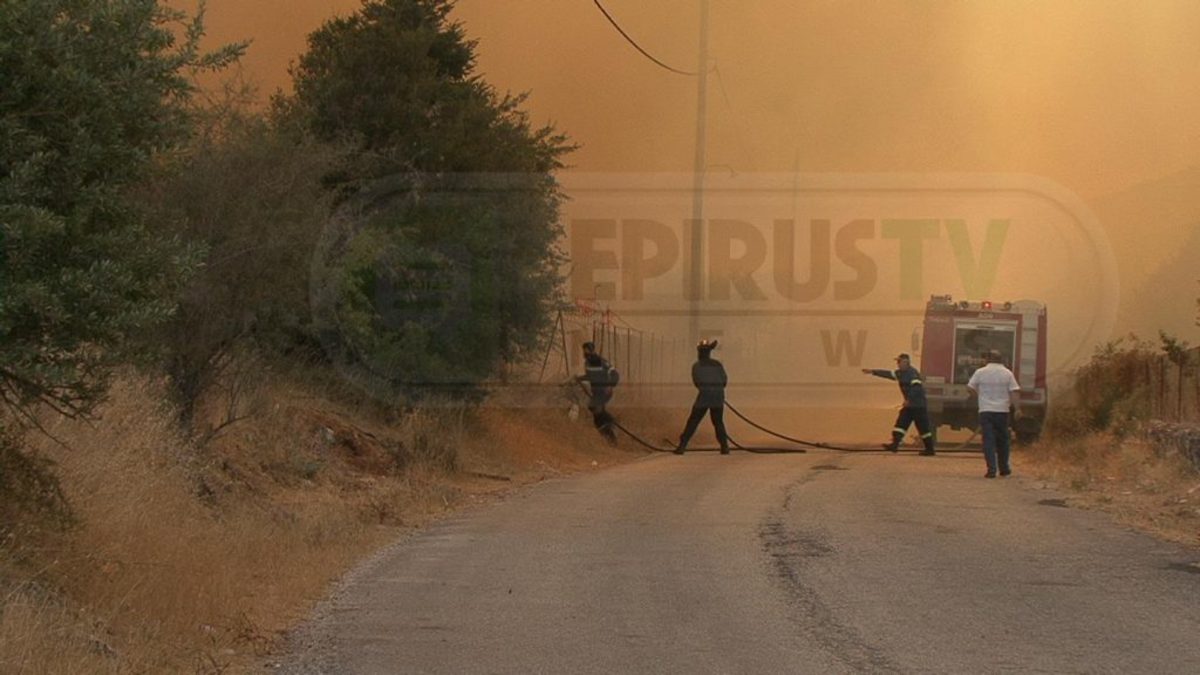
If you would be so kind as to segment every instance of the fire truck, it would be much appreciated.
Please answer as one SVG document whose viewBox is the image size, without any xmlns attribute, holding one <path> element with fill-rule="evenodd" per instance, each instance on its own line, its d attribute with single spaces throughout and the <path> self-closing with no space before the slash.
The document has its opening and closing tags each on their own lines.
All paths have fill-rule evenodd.
<svg viewBox="0 0 1200 675">
<path fill-rule="evenodd" d="M 921 344 L 920 364 L 933 428 L 948 426 L 952 429 L 978 430 L 977 402 L 970 395 L 966 385 L 975 370 L 985 364 L 984 353 L 997 349 L 1003 356 L 1003 363 L 1012 370 L 1020 386 L 1021 416 L 1012 422 L 1018 443 L 1030 443 L 1039 436 L 1047 412 L 1047 316 L 1044 304 L 1030 300 L 1008 301 L 1003 302 L 955 300 L 949 295 L 933 295 L 926 306 Z"/>
</svg>

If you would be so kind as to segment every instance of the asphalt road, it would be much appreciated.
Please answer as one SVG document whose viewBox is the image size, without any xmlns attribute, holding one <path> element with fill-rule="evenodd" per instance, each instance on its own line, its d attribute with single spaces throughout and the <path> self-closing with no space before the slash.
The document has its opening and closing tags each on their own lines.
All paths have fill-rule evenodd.
<svg viewBox="0 0 1200 675">
<path fill-rule="evenodd" d="M 980 457 L 853 454 L 751 455 L 659 455 L 596 474 L 542 483 L 493 506 L 467 513 L 400 542 L 358 569 L 295 638 L 295 650 L 280 670 L 297 673 L 769 673 L 908 672 L 1198 673 L 1200 667 L 1200 550 L 1162 543 L 1114 524 L 1102 514 L 1061 507 L 1062 496 L 1019 476 L 985 481 Z"/>
</svg>

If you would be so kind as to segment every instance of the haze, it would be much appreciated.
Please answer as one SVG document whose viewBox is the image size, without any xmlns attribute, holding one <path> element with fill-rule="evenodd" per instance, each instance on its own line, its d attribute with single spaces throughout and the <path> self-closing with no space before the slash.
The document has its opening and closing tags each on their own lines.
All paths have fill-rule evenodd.
<svg viewBox="0 0 1200 675">
<path fill-rule="evenodd" d="M 1193 338 L 1197 285 L 1190 261 L 1200 252 L 1196 223 L 1200 221 L 1200 39 L 1200 4 L 1184 0 L 1129 1 L 877 2 L 711 1 L 711 18 L 708 169 L 731 176 L 758 172 L 849 173 L 1020 173 L 1048 179 L 1079 195 L 1098 217 L 1116 253 L 1123 307 L 1114 334 L 1133 329 L 1150 336 L 1160 327 Z M 583 146 L 569 159 L 576 172 L 689 172 L 692 168 L 695 137 L 696 80 L 658 68 L 624 41 L 589 0 L 460 0 L 454 14 L 479 43 L 479 72 L 500 90 L 531 91 L 527 107 L 536 123 L 552 122 Z M 305 35 L 330 17 L 356 10 L 357 0 L 209 0 L 208 25 L 213 42 L 253 38 L 243 69 L 266 93 L 288 85 L 287 67 L 304 48 Z M 605 0 L 605 6 L 642 47 L 666 63 L 687 71 L 697 69 L 698 0 Z M 1037 265 L 1046 253 L 1036 247 L 1006 251 L 1004 265 Z"/>
</svg>

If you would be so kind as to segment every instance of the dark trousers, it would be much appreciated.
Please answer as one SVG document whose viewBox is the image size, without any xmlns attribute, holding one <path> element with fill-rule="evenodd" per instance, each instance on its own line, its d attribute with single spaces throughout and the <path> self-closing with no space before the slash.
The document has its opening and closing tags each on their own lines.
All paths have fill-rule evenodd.
<svg viewBox="0 0 1200 675">
<path fill-rule="evenodd" d="M 613 425 L 614 419 L 607 411 L 602 408 L 598 410 L 592 410 L 594 427 L 611 443 L 615 443 L 617 441 Z"/>
<path fill-rule="evenodd" d="M 995 474 L 998 468 L 1001 474 L 1011 473 L 1010 460 L 1010 444 L 1009 417 L 1008 413 L 994 412 L 980 412 L 979 416 L 981 433 L 983 440 L 983 451 L 988 473 Z"/>
<path fill-rule="evenodd" d="M 611 394 L 607 396 L 592 396 L 588 403 L 588 409 L 592 413 L 594 426 L 608 442 L 615 443 L 617 439 L 613 425 L 615 420 L 611 414 L 606 411 L 606 404 L 611 398 Z"/>
<path fill-rule="evenodd" d="M 728 439 L 723 419 L 724 404 L 712 405 L 695 404 L 692 409 L 683 432 L 680 437 L 680 450 L 685 448 L 707 412 L 711 418 L 717 439 L 722 449 L 728 449 Z"/>
<path fill-rule="evenodd" d="M 923 407 L 911 407 L 905 406 L 900 410 L 892 431 L 893 445 L 898 446 L 902 441 L 910 425 L 915 424 L 925 446 L 926 451 L 934 450 L 933 434 L 931 429 L 927 409 Z"/>
</svg>

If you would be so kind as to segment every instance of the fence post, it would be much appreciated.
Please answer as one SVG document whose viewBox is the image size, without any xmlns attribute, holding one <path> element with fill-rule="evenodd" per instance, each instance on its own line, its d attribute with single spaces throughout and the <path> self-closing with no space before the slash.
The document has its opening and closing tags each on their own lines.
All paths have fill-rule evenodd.
<svg viewBox="0 0 1200 675">
<path fill-rule="evenodd" d="M 639 333 L 638 340 L 638 371 L 639 375 L 645 382 L 649 382 L 649 378 L 644 378 L 644 365 L 643 354 L 645 337 L 645 333 Z"/>
<path fill-rule="evenodd" d="M 1186 360 L 1186 352 L 1182 360 L 1176 364 L 1178 369 L 1177 384 L 1177 394 L 1176 421 L 1183 421 L 1183 395 L 1184 373 L 1184 368 Z"/>
<path fill-rule="evenodd" d="M 1200 347 L 1194 349 L 1191 358 L 1192 362 L 1198 365 L 1192 371 L 1195 393 L 1195 408 L 1194 410 L 1195 416 L 1193 420 L 1200 420 Z"/>
<path fill-rule="evenodd" d="M 1149 392 L 1153 390 L 1153 370 L 1150 362 L 1146 361 L 1144 365 L 1146 390 Z M 1150 417 L 1155 418 L 1157 414 L 1157 403 L 1152 395 L 1150 398 Z"/>
<path fill-rule="evenodd" d="M 1164 415 L 1167 409 L 1166 400 L 1167 364 L 1167 360 L 1165 356 L 1158 357 L 1159 361 L 1159 393 L 1158 397 L 1161 410 Z"/>
<path fill-rule="evenodd" d="M 625 328 L 625 360 L 626 366 L 631 372 L 634 371 L 634 331 L 630 328 Z"/>
</svg>

